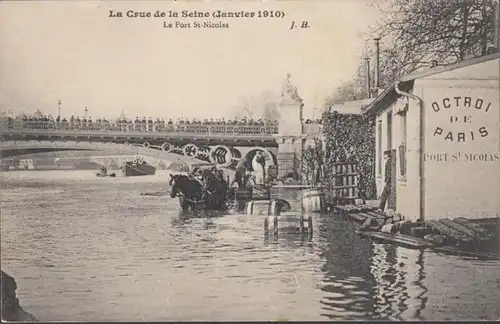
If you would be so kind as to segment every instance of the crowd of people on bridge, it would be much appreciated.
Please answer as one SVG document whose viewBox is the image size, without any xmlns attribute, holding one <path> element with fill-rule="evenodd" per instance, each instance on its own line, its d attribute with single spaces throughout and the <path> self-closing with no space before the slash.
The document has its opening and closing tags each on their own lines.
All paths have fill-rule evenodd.
<svg viewBox="0 0 500 324">
<path fill-rule="evenodd" d="M 16 117 L 7 117 L 8 123 L 8 128 L 20 127 L 28 129 L 49 129 L 111 131 L 172 132 L 180 131 L 191 132 L 216 132 L 220 133 L 231 132 L 235 132 L 237 128 L 243 128 L 243 132 L 254 133 L 253 130 L 260 134 L 265 133 L 273 134 L 277 132 L 278 121 L 262 118 L 254 119 L 245 117 L 241 118 L 228 119 L 222 118 L 201 120 L 196 118 L 191 119 L 179 118 L 175 121 L 169 118 L 166 122 L 163 118 L 146 118 L 146 117 L 131 119 L 122 116 L 115 120 L 110 120 L 103 118 L 92 119 L 92 117 L 88 117 L 72 116 L 68 118 L 58 116 L 54 118 L 51 114 L 43 114 L 38 111 L 32 115 L 24 115 Z M 304 123 L 309 124 L 321 123 L 321 120 L 306 119 Z"/>
<path fill-rule="evenodd" d="M 218 119 L 206 119 L 202 120 L 194 118 L 190 120 L 183 118 L 179 118 L 174 122 L 171 118 L 166 121 L 162 118 L 155 118 L 157 119 L 143 117 L 141 118 L 129 119 L 123 116 L 113 121 L 102 118 L 92 119 L 92 117 L 86 117 L 72 116 L 68 119 L 58 116 L 55 119 L 52 115 L 38 114 L 33 115 L 25 115 L 13 118 L 8 116 L 8 125 L 10 129 L 16 126 L 29 129 L 55 129 L 78 130 L 133 131 L 139 131 L 150 132 L 154 131 L 163 132 L 175 131 L 204 132 L 210 131 L 223 132 L 227 131 L 227 125 L 232 130 L 241 126 L 248 129 L 256 128 L 265 130 L 273 134 L 278 125 L 278 121 L 261 118 L 257 119 L 247 118 L 236 118 L 232 120 Z"/>
</svg>

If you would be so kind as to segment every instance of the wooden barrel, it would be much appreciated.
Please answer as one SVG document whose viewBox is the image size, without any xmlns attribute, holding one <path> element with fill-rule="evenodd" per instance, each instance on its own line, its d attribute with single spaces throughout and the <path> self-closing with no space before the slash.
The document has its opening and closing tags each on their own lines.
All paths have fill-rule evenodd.
<svg viewBox="0 0 500 324">
<path fill-rule="evenodd" d="M 325 200 L 325 196 L 324 192 L 322 188 L 311 188 L 302 190 L 302 207 L 303 211 L 308 212 L 321 212 L 325 211 L 326 205 Z"/>
<path fill-rule="evenodd" d="M 257 201 L 250 201 L 246 203 L 245 210 L 247 215 L 279 215 L 280 211 L 280 206 L 276 200 L 259 200 Z"/>
<path fill-rule="evenodd" d="M 312 236 L 313 228 L 312 218 L 308 215 L 295 212 L 288 212 L 278 216 L 269 216 L 265 218 L 264 225 L 265 233 L 267 234 L 272 233 L 276 235 L 280 232 L 290 234 L 302 234 L 307 233 Z"/>
<path fill-rule="evenodd" d="M 246 208 L 246 205 L 247 201 L 245 200 L 234 200 L 231 205 L 231 210 L 235 212 L 245 212 Z"/>
<path fill-rule="evenodd" d="M 240 200 L 247 201 L 252 200 L 252 190 L 253 188 L 249 187 L 251 188 L 235 188 L 235 200 L 240 201 Z"/>
<path fill-rule="evenodd" d="M 258 185 L 252 188 L 253 189 L 252 194 L 252 200 L 271 200 L 271 196 L 270 187 Z"/>
</svg>

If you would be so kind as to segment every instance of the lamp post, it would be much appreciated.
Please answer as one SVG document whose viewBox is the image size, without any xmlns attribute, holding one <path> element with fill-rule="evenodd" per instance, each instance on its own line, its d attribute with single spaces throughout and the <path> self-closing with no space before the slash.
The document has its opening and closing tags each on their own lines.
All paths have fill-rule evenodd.
<svg viewBox="0 0 500 324">
<path fill-rule="evenodd" d="M 58 116 L 60 120 L 61 112 L 61 102 L 59 99 L 58 104 Z"/>
</svg>

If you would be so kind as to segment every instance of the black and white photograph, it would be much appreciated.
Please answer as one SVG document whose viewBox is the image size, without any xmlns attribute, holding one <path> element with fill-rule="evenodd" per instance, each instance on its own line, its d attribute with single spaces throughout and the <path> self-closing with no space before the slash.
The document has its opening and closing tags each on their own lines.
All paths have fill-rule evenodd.
<svg viewBox="0 0 500 324">
<path fill-rule="evenodd" d="M 166 322 L 409 321 L 500 321 L 500 109 L 499 0 L 6 0 L 0 1 L 0 210 L 1 322 Z"/>
</svg>

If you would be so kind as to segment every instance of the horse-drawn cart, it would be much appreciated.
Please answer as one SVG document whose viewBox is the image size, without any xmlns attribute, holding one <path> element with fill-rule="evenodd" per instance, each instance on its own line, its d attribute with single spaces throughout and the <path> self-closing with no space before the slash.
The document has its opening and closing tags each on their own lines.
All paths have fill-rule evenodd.
<svg viewBox="0 0 500 324">
<path fill-rule="evenodd" d="M 183 174 L 171 175 L 170 184 L 171 188 L 170 197 L 173 198 L 178 197 L 181 209 L 184 210 L 227 210 L 227 203 L 228 183 L 223 171 L 216 168 L 216 164 L 195 164 L 190 167 L 190 171 L 187 175 Z"/>
</svg>

